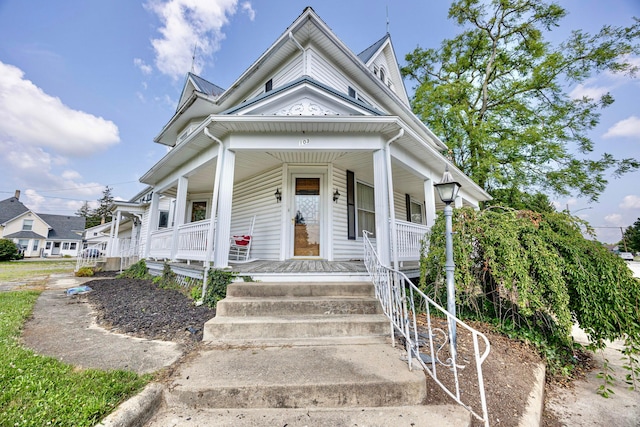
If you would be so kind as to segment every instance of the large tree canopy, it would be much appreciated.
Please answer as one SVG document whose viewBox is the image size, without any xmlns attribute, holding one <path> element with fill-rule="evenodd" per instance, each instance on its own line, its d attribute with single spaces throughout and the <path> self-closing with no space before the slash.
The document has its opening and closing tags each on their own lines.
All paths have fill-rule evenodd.
<svg viewBox="0 0 640 427">
<path fill-rule="evenodd" d="M 486 190 L 502 189 L 538 192 L 542 190 L 561 195 L 574 194 L 596 200 L 607 184 L 607 174 L 612 173 L 617 176 L 640 167 L 637 159 L 617 159 L 607 153 L 596 156 L 588 132 L 598 124 L 600 109 L 611 104 L 614 99 L 608 93 L 597 99 L 587 97 L 572 99 L 566 90 L 602 72 L 623 73 L 633 76 L 638 70 L 629 59 L 640 52 L 640 21 L 636 17 L 629 28 L 605 26 L 597 34 L 591 35 L 580 30 L 573 31 L 568 39 L 556 46 L 545 40 L 545 34 L 558 25 L 567 12 L 556 4 L 546 4 L 538 0 L 458 0 L 450 6 L 449 14 L 463 29 L 462 33 L 450 40 L 444 40 L 439 48 L 418 48 L 406 55 L 407 65 L 402 68 L 402 73 L 417 82 L 413 104 L 414 111 L 451 148 L 455 164 Z"/>
</svg>

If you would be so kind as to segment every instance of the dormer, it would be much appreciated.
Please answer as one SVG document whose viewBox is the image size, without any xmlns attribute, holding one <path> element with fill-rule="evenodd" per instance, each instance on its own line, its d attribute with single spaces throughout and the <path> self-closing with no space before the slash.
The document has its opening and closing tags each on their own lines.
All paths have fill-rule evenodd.
<svg viewBox="0 0 640 427">
<path fill-rule="evenodd" d="M 390 36 L 387 32 L 385 36 L 363 51 L 358 56 L 365 64 L 368 69 L 386 86 L 399 97 L 399 98 L 405 105 L 410 106 L 409 100 L 399 68 L 395 53 L 392 45 Z"/>
</svg>

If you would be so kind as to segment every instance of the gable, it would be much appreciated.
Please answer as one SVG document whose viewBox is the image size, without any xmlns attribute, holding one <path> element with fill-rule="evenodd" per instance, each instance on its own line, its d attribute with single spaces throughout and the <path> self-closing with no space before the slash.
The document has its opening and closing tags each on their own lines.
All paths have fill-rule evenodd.
<svg viewBox="0 0 640 427">
<path fill-rule="evenodd" d="M 384 37 L 359 55 L 359 57 L 366 65 L 368 69 L 388 87 L 408 106 L 410 105 L 393 47 L 391 42 L 390 35 L 386 34 Z"/>
<path fill-rule="evenodd" d="M 345 116 L 380 115 L 381 113 L 354 98 L 345 95 L 310 79 L 304 78 L 285 86 L 274 90 L 228 111 L 223 114 L 248 115 L 312 116 Z"/>
</svg>

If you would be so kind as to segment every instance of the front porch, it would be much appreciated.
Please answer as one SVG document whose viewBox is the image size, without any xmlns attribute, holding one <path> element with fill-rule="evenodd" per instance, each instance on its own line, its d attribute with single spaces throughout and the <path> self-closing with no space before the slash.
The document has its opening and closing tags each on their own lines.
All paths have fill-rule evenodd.
<svg viewBox="0 0 640 427">
<path fill-rule="evenodd" d="M 278 281 L 305 281 L 309 282 L 316 281 L 369 281 L 370 279 L 363 261 L 359 260 L 347 261 L 301 260 L 274 261 L 269 260 L 256 260 L 245 263 L 230 263 L 230 270 L 236 272 L 238 276 L 250 276 L 252 280 L 265 282 Z M 203 263 L 196 262 L 188 264 L 179 262 L 168 263 L 174 272 L 178 275 L 202 280 L 204 269 Z M 419 278 L 419 263 L 415 261 L 401 263 L 400 270 L 410 278 Z M 161 274 L 164 263 L 147 259 L 147 265 L 152 274 Z"/>
</svg>

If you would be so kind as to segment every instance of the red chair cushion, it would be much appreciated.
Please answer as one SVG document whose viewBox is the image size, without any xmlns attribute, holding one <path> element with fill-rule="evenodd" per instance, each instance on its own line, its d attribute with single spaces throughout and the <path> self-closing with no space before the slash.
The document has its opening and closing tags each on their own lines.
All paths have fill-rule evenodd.
<svg viewBox="0 0 640 427">
<path fill-rule="evenodd" d="M 234 240 L 236 245 L 241 246 L 247 246 L 250 242 L 251 236 L 248 236 L 244 235 L 246 236 L 233 236 L 233 240 Z"/>
</svg>

